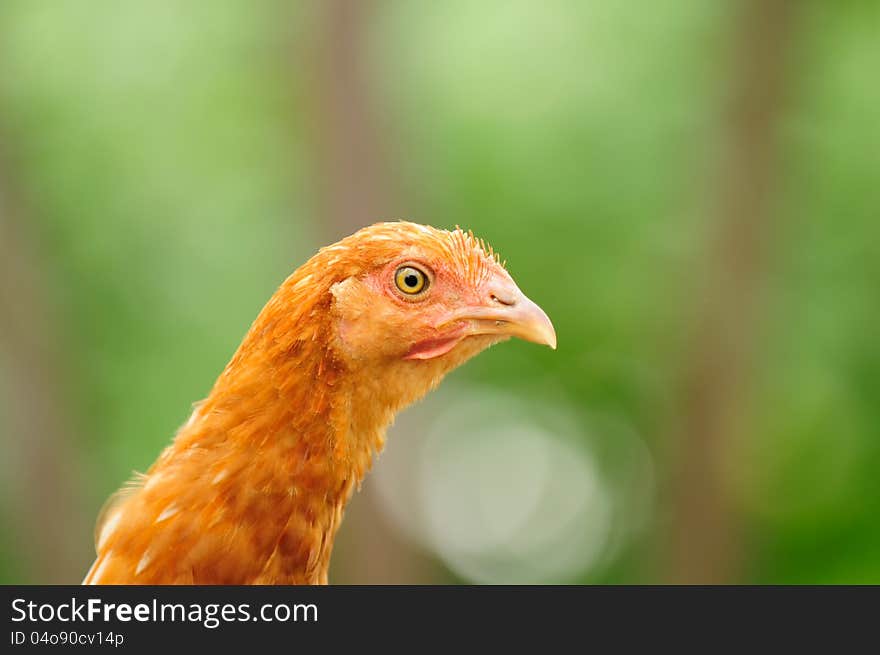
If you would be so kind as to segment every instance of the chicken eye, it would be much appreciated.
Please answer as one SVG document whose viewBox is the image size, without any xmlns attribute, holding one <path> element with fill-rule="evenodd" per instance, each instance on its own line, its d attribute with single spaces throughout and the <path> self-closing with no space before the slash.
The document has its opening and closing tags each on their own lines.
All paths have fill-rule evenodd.
<svg viewBox="0 0 880 655">
<path fill-rule="evenodd" d="M 396 270 L 395 277 L 395 283 L 398 289 L 405 294 L 412 295 L 421 293 L 427 286 L 427 277 L 425 273 L 415 267 L 409 266 L 404 266 Z"/>
</svg>

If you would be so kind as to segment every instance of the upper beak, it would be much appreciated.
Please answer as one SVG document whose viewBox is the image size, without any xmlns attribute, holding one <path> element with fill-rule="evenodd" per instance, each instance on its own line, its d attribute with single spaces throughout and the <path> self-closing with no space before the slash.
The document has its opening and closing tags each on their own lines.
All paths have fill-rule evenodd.
<svg viewBox="0 0 880 655">
<path fill-rule="evenodd" d="M 454 314 L 451 320 L 463 321 L 468 324 L 467 331 L 469 335 L 490 334 L 522 338 L 527 341 L 549 346 L 555 350 L 557 343 L 556 333 L 550 320 L 544 311 L 524 294 L 509 277 L 498 275 L 490 281 L 483 302 L 463 308 Z"/>
</svg>

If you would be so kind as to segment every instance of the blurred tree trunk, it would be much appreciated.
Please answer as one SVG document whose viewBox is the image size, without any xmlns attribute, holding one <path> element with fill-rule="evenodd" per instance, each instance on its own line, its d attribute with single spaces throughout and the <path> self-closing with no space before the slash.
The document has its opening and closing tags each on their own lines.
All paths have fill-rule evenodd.
<svg viewBox="0 0 880 655">
<path fill-rule="evenodd" d="M 386 150 L 390 138 L 380 127 L 369 66 L 368 39 L 371 20 L 377 5 L 371 1 L 327 0 L 319 5 L 313 50 L 311 87 L 314 156 L 318 173 L 318 221 L 325 242 L 332 242 L 374 222 L 399 218 Z M 405 542 L 390 527 L 379 509 L 379 499 L 368 477 L 361 491 L 352 499 L 335 544 L 331 582 L 353 584 L 383 584 L 428 583 L 438 567 Z"/>
<path fill-rule="evenodd" d="M 312 135 L 318 174 L 320 223 L 324 226 L 325 237 L 332 242 L 374 222 L 399 218 L 392 213 L 394 201 L 382 131 L 378 126 L 368 50 L 369 24 L 377 6 L 371 1 L 327 0 L 320 5 L 314 53 L 312 91 L 315 130 Z"/>
<path fill-rule="evenodd" d="M 774 218 L 773 193 L 777 179 L 776 144 L 779 123 L 784 111 L 788 56 L 793 40 L 798 2 L 786 0 L 745 0 L 737 5 L 740 14 L 733 33 L 731 102 L 721 131 L 722 158 L 702 275 L 702 293 L 698 298 L 690 358 L 684 372 L 681 430 L 671 539 L 669 573 L 673 583 L 730 583 L 740 579 L 742 563 L 742 536 L 739 522 L 725 490 L 748 411 L 748 391 L 754 365 L 761 320 L 761 302 L 767 286 L 767 267 L 773 245 L 778 236 Z"/>
<path fill-rule="evenodd" d="M 75 457 L 77 442 L 65 391 L 66 382 L 56 333 L 43 271 L 34 243 L 26 208 L 12 171 L 8 140 L 0 136 L 0 308 L 0 374 L 6 378 L 0 386 L 5 394 L 0 429 L 8 494 L 2 506 L 8 518 L 4 530 L 30 569 L 28 577 L 31 582 L 45 584 L 77 583 L 82 579 L 91 549 L 92 520 L 85 513 L 77 493 Z M 11 582 L 27 582 L 23 573 Z"/>
</svg>

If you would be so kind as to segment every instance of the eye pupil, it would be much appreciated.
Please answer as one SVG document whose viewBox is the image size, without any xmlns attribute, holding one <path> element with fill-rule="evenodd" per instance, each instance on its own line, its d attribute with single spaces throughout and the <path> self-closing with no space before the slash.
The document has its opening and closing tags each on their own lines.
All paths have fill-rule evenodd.
<svg viewBox="0 0 880 655">
<path fill-rule="evenodd" d="M 407 286 L 411 287 L 415 287 L 418 285 L 419 279 L 415 274 L 411 273 L 404 278 L 404 282 Z"/>
</svg>

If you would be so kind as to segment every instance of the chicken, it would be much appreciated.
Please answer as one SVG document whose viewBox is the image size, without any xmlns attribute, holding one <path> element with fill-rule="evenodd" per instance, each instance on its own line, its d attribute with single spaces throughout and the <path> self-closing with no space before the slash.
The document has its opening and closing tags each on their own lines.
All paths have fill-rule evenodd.
<svg viewBox="0 0 880 655">
<path fill-rule="evenodd" d="M 383 446 L 385 431 L 397 411 L 425 395 L 451 370 L 493 344 L 514 336 L 556 348 L 556 332 L 546 314 L 520 291 L 495 254 L 471 233 L 441 230 L 408 222 L 377 223 L 319 251 L 283 283 L 260 313 L 206 399 L 196 404 L 192 415 L 146 474 L 138 476 L 105 503 L 95 530 L 97 558 L 85 578 L 84 584 L 327 584 L 332 544 L 347 502 Z"/>
</svg>

